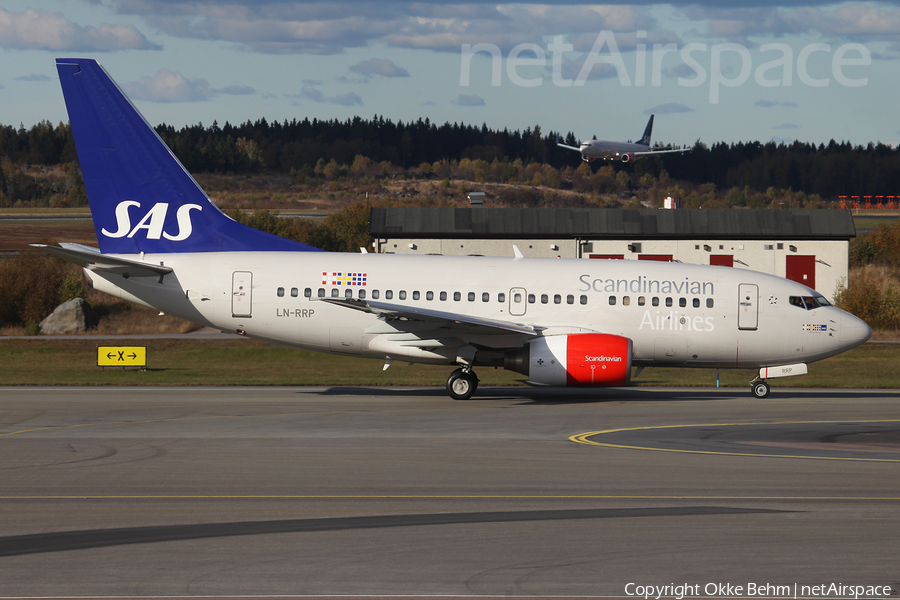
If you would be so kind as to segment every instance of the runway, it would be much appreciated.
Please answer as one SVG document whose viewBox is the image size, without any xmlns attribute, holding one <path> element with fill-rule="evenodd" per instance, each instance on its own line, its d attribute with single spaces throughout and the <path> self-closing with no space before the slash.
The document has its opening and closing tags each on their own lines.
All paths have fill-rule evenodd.
<svg viewBox="0 0 900 600">
<path fill-rule="evenodd" d="M 454 402 L 437 388 L 139 388 L 0 388 L 0 597 L 293 596 L 450 596 L 627 597 L 626 585 L 724 585 L 885 585 L 900 594 L 896 557 L 900 554 L 900 400 L 896 391 L 774 389 L 769 399 L 754 399 L 746 389 L 664 388 L 584 391 L 483 387 L 471 401 Z"/>
</svg>

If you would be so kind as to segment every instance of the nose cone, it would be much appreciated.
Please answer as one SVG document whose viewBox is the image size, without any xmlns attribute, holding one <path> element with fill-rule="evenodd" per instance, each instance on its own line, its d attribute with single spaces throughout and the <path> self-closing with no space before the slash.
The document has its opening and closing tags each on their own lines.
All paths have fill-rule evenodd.
<svg viewBox="0 0 900 600">
<path fill-rule="evenodd" d="M 869 340 L 872 334 L 871 328 L 862 320 L 846 312 L 842 311 L 840 322 L 841 324 L 841 346 L 846 349 L 855 347 Z"/>
</svg>

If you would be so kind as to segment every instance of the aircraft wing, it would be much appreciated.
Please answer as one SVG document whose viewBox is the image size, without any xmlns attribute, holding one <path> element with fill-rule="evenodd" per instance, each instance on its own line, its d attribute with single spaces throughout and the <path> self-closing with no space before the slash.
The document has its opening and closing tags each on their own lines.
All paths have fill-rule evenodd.
<svg viewBox="0 0 900 600">
<path fill-rule="evenodd" d="M 93 271 L 104 271 L 132 277 L 159 277 L 171 273 L 174 269 L 165 266 L 119 258 L 101 254 L 99 250 L 85 245 L 65 243 L 61 247 L 39 244 L 31 244 L 42 251 L 62 258 L 67 261 Z"/>
<path fill-rule="evenodd" d="M 417 321 L 428 321 L 446 325 L 467 326 L 474 328 L 486 328 L 505 333 L 509 332 L 523 334 L 536 337 L 544 328 L 536 325 L 484 318 L 418 307 L 414 307 L 370 300 L 363 300 L 348 298 L 322 298 L 320 300 L 328 303 L 377 315 L 387 319 L 395 319 L 404 318 Z"/>
<path fill-rule="evenodd" d="M 562 143 L 562 138 L 558 138 L 557 142 L 557 146 L 576 151 L 581 152 L 581 148 L 568 145 Z"/>
<path fill-rule="evenodd" d="M 687 152 L 693 150 L 692 146 L 691 148 L 680 148 L 670 149 L 652 150 L 640 152 L 630 152 L 634 156 L 642 156 L 659 154 L 670 153 L 680 153 Z"/>
</svg>

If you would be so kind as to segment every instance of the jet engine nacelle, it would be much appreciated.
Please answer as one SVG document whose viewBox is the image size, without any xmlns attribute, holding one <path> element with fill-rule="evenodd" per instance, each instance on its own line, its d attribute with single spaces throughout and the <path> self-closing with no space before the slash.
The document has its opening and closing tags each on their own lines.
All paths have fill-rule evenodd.
<svg viewBox="0 0 900 600">
<path fill-rule="evenodd" d="M 530 384 L 564 387 L 603 387 L 624 386 L 630 383 L 633 349 L 632 339 L 616 335 L 592 333 L 540 337 L 535 339 L 519 350 L 507 354 L 505 368 L 526 374 Z"/>
<path fill-rule="evenodd" d="M 630 153 L 626 153 L 621 156 L 621 161 L 624 163 L 629 164 L 634 162 L 635 158 L 636 157 L 632 154 Z"/>
</svg>

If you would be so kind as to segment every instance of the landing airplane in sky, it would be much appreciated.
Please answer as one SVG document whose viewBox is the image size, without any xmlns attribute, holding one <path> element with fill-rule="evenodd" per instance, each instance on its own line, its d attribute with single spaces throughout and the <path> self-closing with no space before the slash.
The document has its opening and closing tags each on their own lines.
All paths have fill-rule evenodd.
<svg viewBox="0 0 900 600">
<path fill-rule="evenodd" d="M 798 283 L 759 272 L 727 267 L 637 261 L 524 258 L 515 246 L 509 258 L 330 253 L 244 226 L 221 213 L 98 63 L 89 59 L 57 59 L 57 66 L 99 242 L 99 249 L 73 244 L 38 247 L 81 266 L 95 289 L 195 322 L 253 338 L 317 351 L 385 359 L 385 369 L 395 360 L 456 366 L 445 386 L 453 399 L 469 399 L 478 385 L 474 367 L 503 367 L 526 375 L 531 384 L 551 386 L 624 386 L 630 382 L 633 367 L 668 366 L 760 369 L 750 386 L 756 397 L 769 395 L 768 378 L 807 373 L 807 364 L 853 348 L 870 338 L 871 330 L 863 321 L 830 305 L 819 293 Z"/>
<path fill-rule="evenodd" d="M 595 159 L 612 160 L 619 160 L 625 163 L 633 163 L 637 158 L 653 154 L 678 153 L 688 152 L 693 148 L 686 148 L 654 149 L 650 148 L 650 141 L 654 118 L 652 114 L 638 143 L 634 143 L 592 139 L 585 141 L 578 147 L 563 144 L 560 137 L 557 145 L 567 149 L 580 152 L 583 161 L 589 162 Z"/>
</svg>

